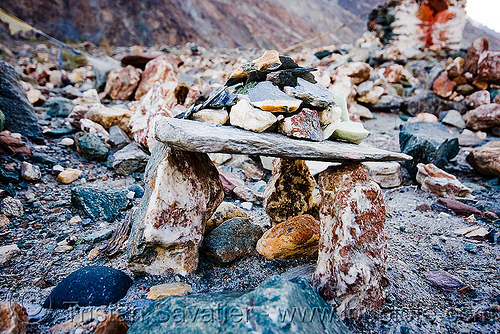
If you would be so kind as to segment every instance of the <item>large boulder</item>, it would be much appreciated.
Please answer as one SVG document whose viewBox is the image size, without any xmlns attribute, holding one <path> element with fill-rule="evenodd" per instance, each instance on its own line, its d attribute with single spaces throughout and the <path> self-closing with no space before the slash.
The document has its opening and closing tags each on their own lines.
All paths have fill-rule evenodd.
<svg viewBox="0 0 500 334">
<path fill-rule="evenodd" d="M 349 333 L 347 327 L 340 321 L 335 312 L 317 293 L 305 279 L 299 278 L 289 281 L 277 276 L 270 276 L 253 291 L 245 293 L 214 293 L 167 297 L 156 302 L 146 309 L 142 317 L 130 327 L 128 334 L 157 333 L 205 333 L 209 334 L 214 333 L 310 333 L 343 334 Z"/>
<path fill-rule="evenodd" d="M 399 139 L 400 147 L 402 152 L 412 156 L 413 160 L 402 163 L 408 170 L 411 176 L 415 178 L 417 171 L 417 166 L 419 162 L 425 164 L 432 163 L 442 169 L 447 164 L 449 160 L 455 157 L 459 151 L 459 146 L 458 139 L 452 136 L 444 124 L 438 123 L 417 122 L 413 123 L 402 124 Z"/>
<path fill-rule="evenodd" d="M 17 132 L 29 138 L 36 140 L 40 140 L 42 135 L 38 126 L 38 122 L 33 108 L 27 97 L 26 93 L 19 82 L 19 78 L 13 66 L 4 61 L 0 61 L 0 109 L 3 113 L 5 117 L 5 128 L 6 128 L 13 132 Z"/>
</svg>

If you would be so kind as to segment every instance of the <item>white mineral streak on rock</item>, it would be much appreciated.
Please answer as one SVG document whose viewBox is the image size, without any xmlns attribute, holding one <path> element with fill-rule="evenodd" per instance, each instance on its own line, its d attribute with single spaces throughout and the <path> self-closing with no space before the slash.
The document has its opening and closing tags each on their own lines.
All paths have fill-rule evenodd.
<svg viewBox="0 0 500 334">
<path fill-rule="evenodd" d="M 277 121 L 277 117 L 270 112 L 259 109 L 252 106 L 249 101 L 245 99 L 241 99 L 238 103 L 231 108 L 230 119 L 230 124 L 248 130 L 260 133 L 267 129 Z"/>
<path fill-rule="evenodd" d="M 165 55 L 156 58 L 148 62 L 142 75 L 142 77 L 138 87 L 135 93 L 135 99 L 137 100 L 141 99 L 144 95 L 148 93 L 153 86 L 158 82 L 162 83 L 172 81 L 178 82 L 178 76 L 172 63 L 171 64 L 172 59 Z"/>
<path fill-rule="evenodd" d="M 419 163 L 417 166 L 418 171 L 416 177 L 416 181 L 421 184 L 422 191 L 431 192 L 442 197 L 451 198 L 460 198 L 473 199 L 472 190 L 460 182 L 455 176 L 444 171 L 432 164 L 425 164 Z"/>
<path fill-rule="evenodd" d="M 228 112 L 224 109 L 203 109 L 193 114 L 192 118 L 194 119 L 192 120 L 200 121 L 215 125 L 220 124 L 225 124 L 229 118 Z"/>
<path fill-rule="evenodd" d="M 466 23 L 465 0 L 452 0 L 448 1 L 448 8 L 434 14 L 435 16 L 429 21 L 421 20 L 427 15 L 425 6 L 419 5 L 419 1 L 405 0 L 396 8 L 395 15 L 395 20 L 391 25 L 393 28 L 392 32 L 396 38 L 394 45 L 407 57 L 411 57 L 420 53 L 419 49 L 424 46 L 434 49 L 448 48 L 458 50 L 462 39 L 462 34 Z"/>
<path fill-rule="evenodd" d="M 217 170 L 206 154 L 195 153 L 171 150 L 163 161 L 159 164 L 143 222 L 142 242 L 153 247 L 156 254 L 154 259 L 146 264 L 132 265 L 132 269 L 143 271 L 153 274 L 161 274 L 171 271 L 184 275 L 196 271 L 198 260 L 198 248 L 202 241 L 206 223 L 223 199 L 222 185 L 219 179 Z"/>
<path fill-rule="evenodd" d="M 335 306 L 337 312 L 342 318 L 349 317 L 356 317 L 383 304 L 385 298 L 385 294 L 382 288 L 385 282 L 385 266 L 387 255 L 387 245 L 384 231 L 385 213 L 385 206 L 380 188 L 373 181 L 367 181 L 366 171 L 361 164 L 353 164 L 335 167 L 331 167 L 319 175 L 319 182 L 322 199 L 320 211 L 321 231 L 318 261 L 313 277 L 313 283 L 324 298 Z"/>
<path fill-rule="evenodd" d="M 154 126 L 156 121 L 163 117 L 174 117 L 170 110 L 177 104 L 177 100 L 175 96 L 175 90 L 178 84 L 176 81 L 169 81 L 161 84 L 157 81 L 154 85 L 143 98 L 140 103 L 136 106 L 134 113 L 130 119 L 129 124 L 135 141 L 146 147 L 151 151 L 156 142 L 154 135 Z"/>
</svg>

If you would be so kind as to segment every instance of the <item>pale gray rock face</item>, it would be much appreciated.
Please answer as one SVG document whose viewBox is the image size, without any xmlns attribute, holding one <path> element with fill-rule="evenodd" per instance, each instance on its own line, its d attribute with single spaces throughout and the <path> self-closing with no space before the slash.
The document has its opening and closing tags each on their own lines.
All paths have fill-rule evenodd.
<svg viewBox="0 0 500 334">
<path fill-rule="evenodd" d="M 248 96 L 252 105 L 266 111 L 277 112 L 293 112 L 298 109 L 302 102 L 301 100 L 294 98 L 280 90 L 279 88 L 268 81 L 259 82 L 255 87 L 248 90 Z"/>
<path fill-rule="evenodd" d="M 223 127 L 215 127 L 204 123 L 172 118 L 162 118 L 156 124 L 156 136 L 157 140 L 176 149 L 194 152 L 213 153 L 217 152 L 222 153 L 272 156 L 276 157 L 338 162 L 349 160 L 354 161 L 386 161 L 411 160 L 411 157 L 405 154 L 387 151 L 364 145 L 355 145 L 347 143 L 330 141 L 316 142 L 294 139 L 275 133 L 255 133 L 227 126 Z"/>
<path fill-rule="evenodd" d="M 153 154 L 146 171 L 147 190 L 143 198 L 141 205 L 134 215 L 134 220 L 128 247 L 128 255 L 129 267 L 133 272 L 146 273 L 157 275 L 172 272 L 184 275 L 195 272 L 198 264 L 198 248 L 202 241 L 205 228 L 205 223 L 223 200 L 223 188 L 216 168 L 206 154 L 187 152 L 168 149 L 159 142 L 155 147 Z"/>
<path fill-rule="evenodd" d="M 293 87 L 286 87 L 285 92 L 293 97 L 297 98 L 315 107 L 324 108 L 334 104 L 334 100 L 333 93 L 324 87 L 310 82 L 301 78 L 297 78 L 297 86 Z"/>
<path fill-rule="evenodd" d="M 364 313 L 382 305 L 385 299 L 385 293 L 382 286 L 386 284 L 385 276 L 387 253 L 387 243 L 384 228 L 386 216 L 385 205 L 381 191 L 377 184 L 367 180 L 367 174 L 365 168 L 359 164 L 352 164 L 331 167 L 319 175 L 319 185 L 322 198 L 320 210 L 320 232 L 319 250 L 317 266 L 312 279 L 314 285 L 319 291 L 323 298 L 333 304 L 341 318 L 352 317 L 358 317 Z"/>
<path fill-rule="evenodd" d="M 112 165 L 118 175 L 129 175 L 135 172 L 143 172 L 149 158 L 149 155 L 143 151 L 139 144 L 132 142 L 126 146 L 122 149 L 116 152 L 113 156 L 113 160 Z"/>
</svg>

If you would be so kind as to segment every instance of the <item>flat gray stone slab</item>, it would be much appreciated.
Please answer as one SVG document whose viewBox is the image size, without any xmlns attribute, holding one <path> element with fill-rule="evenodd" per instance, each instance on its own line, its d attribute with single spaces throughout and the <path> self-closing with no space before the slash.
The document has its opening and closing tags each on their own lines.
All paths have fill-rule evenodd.
<svg viewBox="0 0 500 334">
<path fill-rule="evenodd" d="M 163 118 L 156 122 L 155 134 L 157 140 L 173 148 L 186 151 L 208 153 L 222 153 L 256 155 L 335 162 L 350 161 L 396 161 L 411 160 L 411 156 L 405 154 L 379 149 L 365 145 L 357 145 L 348 143 L 332 141 L 315 142 L 303 140 L 293 139 L 277 133 L 256 133 L 229 126 L 213 126 L 206 123 L 188 120 L 171 118 Z"/>
</svg>

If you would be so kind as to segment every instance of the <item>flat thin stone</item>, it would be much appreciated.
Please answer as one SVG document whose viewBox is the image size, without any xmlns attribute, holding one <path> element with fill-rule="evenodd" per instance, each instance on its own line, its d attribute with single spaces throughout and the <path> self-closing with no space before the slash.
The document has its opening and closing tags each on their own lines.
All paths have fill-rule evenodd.
<svg viewBox="0 0 500 334">
<path fill-rule="evenodd" d="M 285 93 L 268 81 L 264 81 L 258 83 L 255 87 L 248 90 L 248 96 L 252 105 L 266 111 L 277 112 L 293 112 L 298 109 L 302 102 L 301 100 L 292 97 Z"/>
<path fill-rule="evenodd" d="M 357 161 L 392 161 L 409 160 L 412 158 L 405 154 L 374 148 L 363 144 L 359 145 L 332 141 L 316 142 L 294 139 L 275 133 L 256 133 L 239 129 L 229 126 L 216 127 L 200 122 L 170 118 L 162 118 L 157 121 L 155 131 L 157 140 L 176 149 L 194 152 L 213 153 L 223 153 L 272 156 L 276 157 L 337 162 L 350 160 Z"/>
</svg>

